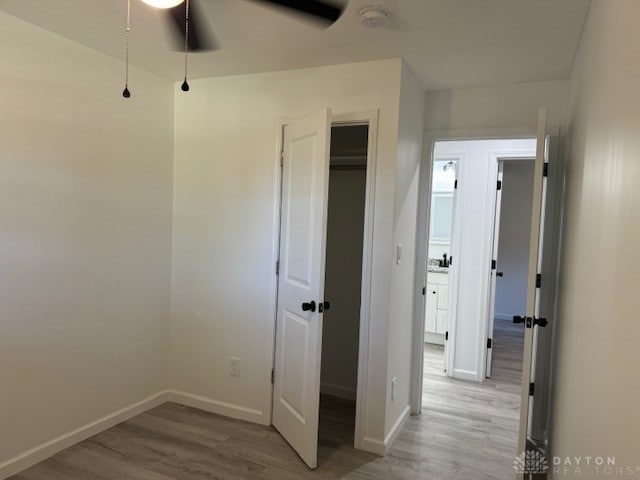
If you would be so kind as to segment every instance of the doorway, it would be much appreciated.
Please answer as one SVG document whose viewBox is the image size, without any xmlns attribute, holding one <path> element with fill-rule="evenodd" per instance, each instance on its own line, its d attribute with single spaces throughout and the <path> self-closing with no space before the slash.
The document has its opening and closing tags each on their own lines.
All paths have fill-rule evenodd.
<svg viewBox="0 0 640 480">
<path fill-rule="evenodd" d="M 482 382 L 487 376 L 493 350 L 493 320 L 496 286 L 509 284 L 501 276 L 498 255 L 501 198 L 505 163 L 527 162 L 530 166 L 536 153 L 536 138 L 508 139 L 440 141 L 434 143 L 429 196 L 429 220 L 426 224 L 426 250 L 423 305 L 426 353 L 435 354 L 438 349 L 444 375 L 462 380 Z M 520 223 L 504 226 L 509 232 L 531 219 L 531 199 L 521 197 L 508 198 L 509 206 L 518 210 Z M 521 263 L 524 287 L 521 291 L 526 295 L 529 242 L 527 226 L 515 239 L 520 242 Z M 531 182 L 528 189 L 530 198 L 533 186 L 533 173 L 522 181 Z M 509 181 L 511 184 L 511 167 L 509 167 Z"/>
<path fill-rule="evenodd" d="M 453 224 L 455 204 L 455 195 L 457 188 L 457 172 L 459 157 L 435 157 L 433 164 L 427 260 L 427 273 L 425 295 L 425 326 L 424 335 L 425 347 L 424 352 L 425 358 L 424 363 L 425 369 L 435 376 L 444 375 L 447 369 L 445 358 L 445 347 L 448 341 L 450 276 L 449 272 L 452 265 L 452 246 Z"/>
<path fill-rule="evenodd" d="M 368 125 L 347 125 L 332 125 L 331 134 L 325 278 L 325 297 L 330 303 L 330 308 L 325 310 L 322 335 L 320 399 L 320 412 L 318 462 L 322 464 L 324 455 L 337 448 L 352 447 L 354 442 L 360 322 L 362 275 L 367 167 Z"/>
<path fill-rule="evenodd" d="M 500 376 L 517 375 L 518 384 L 523 352 L 523 325 L 513 321 L 525 316 L 527 297 L 527 277 L 529 253 L 528 243 L 530 238 L 532 202 L 533 202 L 534 159 L 500 159 L 498 169 L 498 184 L 494 221 L 493 259 L 495 266 L 492 279 L 489 318 L 487 337 L 491 347 L 488 351 L 485 377 L 490 378 L 496 367 Z"/>
<path fill-rule="evenodd" d="M 497 298 L 498 312 L 506 316 L 514 309 L 525 315 L 531 239 L 532 194 L 534 187 L 533 159 L 536 155 L 536 138 L 434 141 L 430 176 L 425 241 L 427 247 L 423 322 L 425 327 L 422 372 L 422 412 L 425 417 L 425 433 L 441 439 L 431 447 L 447 451 L 461 445 L 483 454 L 474 461 L 478 472 L 500 472 L 500 478 L 513 474 L 513 463 L 517 450 L 520 419 L 524 335 L 523 326 L 512 323 L 512 314 L 504 323 L 491 322 Z M 504 291 L 516 277 L 522 281 L 525 301 L 506 311 L 502 301 L 510 299 L 514 292 Z M 492 448 L 487 449 L 477 432 L 492 439 Z M 509 233 L 504 234 L 503 252 L 498 251 L 501 228 Z M 441 178 L 446 174 L 451 187 L 443 189 Z M 509 249 L 513 232 L 517 246 L 515 253 Z M 519 258 L 513 266 L 507 265 L 513 253 Z M 485 369 L 493 364 L 493 373 Z M 509 209 L 517 210 L 510 216 Z M 501 213 L 501 204 L 507 211 Z M 439 326 L 438 315 L 443 319 Z"/>
<path fill-rule="evenodd" d="M 272 423 L 310 468 L 316 468 L 338 444 L 350 449 L 363 444 L 369 336 L 369 323 L 373 227 L 373 196 L 375 181 L 375 153 L 377 113 L 333 116 L 328 108 L 314 115 L 290 122 L 282 129 L 280 231 L 277 270 L 278 278 L 274 367 L 272 375 L 273 390 Z"/>
</svg>

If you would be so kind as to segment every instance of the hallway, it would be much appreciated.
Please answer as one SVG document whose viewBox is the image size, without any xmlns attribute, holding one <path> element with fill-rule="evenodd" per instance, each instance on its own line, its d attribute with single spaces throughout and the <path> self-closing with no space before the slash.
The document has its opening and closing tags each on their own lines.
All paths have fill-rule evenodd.
<svg viewBox="0 0 640 480">
<path fill-rule="evenodd" d="M 397 449 L 410 440 L 414 448 L 419 447 L 428 458 L 436 460 L 440 468 L 438 478 L 448 478 L 446 472 L 450 475 L 460 475 L 464 472 L 466 478 L 512 478 L 516 448 L 519 416 L 522 350 L 523 346 L 523 328 L 508 321 L 496 320 L 493 342 L 494 346 L 493 376 L 482 383 L 462 381 L 445 376 L 444 369 L 443 347 L 425 343 L 425 363 L 423 393 L 423 413 L 418 422 L 410 421 L 396 445 Z"/>
</svg>

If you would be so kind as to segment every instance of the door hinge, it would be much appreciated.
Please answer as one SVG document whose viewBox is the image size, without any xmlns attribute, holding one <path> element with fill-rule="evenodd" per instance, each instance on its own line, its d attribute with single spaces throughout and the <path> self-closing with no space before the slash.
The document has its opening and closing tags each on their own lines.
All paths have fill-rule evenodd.
<svg viewBox="0 0 640 480">
<path fill-rule="evenodd" d="M 426 294 L 426 286 L 423 286 L 422 289 L 422 295 L 425 296 Z"/>
<path fill-rule="evenodd" d="M 447 330 L 445 333 L 445 340 L 448 340 L 449 333 Z"/>
<path fill-rule="evenodd" d="M 548 177 L 548 162 L 545 162 L 543 165 L 543 177 Z"/>
<path fill-rule="evenodd" d="M 529 396 L 533 396 L 534 394 L 535 387 L 533 382 L 529 384 Z"/>
<path fill-rule="evenodd" d="M 280 166 L 284 166 L 284 151 L 281 151 L 280 154 Z"/>
<path fill-rule="evenodd" d="M 271 384 L 274 384 L 275 378 L 275 369 L 274 367 L 271 371 Z"/>
<path fill-rule="evenodd" d="M 454 189 L 457 189 L 458 187 L 458 182 L 457 178 L 454 182 Z"/>
<path fill-rule="evenodd" d="M 487 340 L 487 347 L 488 349 L 492 348 L 492 340 L 493 339 L 489 338 Z"/>
<path fill-rule="evenodd" d="M 280 271 L 280 262 L 278 259 L 276 262 L 276 275 L 279 275 Z"/>
<path fill-rule="evenodd" d="M 541 288 L 541 274 L 537 274 L 536 277 L 536 288 Z"/>
<path fill-rule="evenodd" d="M 499 192 L 502 188 L 502 181 L 498 180 L 497 183 L 497 189 Z"/>
<path fill-rule="evenodd" d="M 497 262 L 496 260 L 492 260 L 491 263 L 491 270 L 496 270 L 497 266 Z"/>
<path fill-rule="evenodd" d="M 453 256 L 450 256 L 449 259 L 449 266 L 452 266 L 453 264 Z"/>
</svg>

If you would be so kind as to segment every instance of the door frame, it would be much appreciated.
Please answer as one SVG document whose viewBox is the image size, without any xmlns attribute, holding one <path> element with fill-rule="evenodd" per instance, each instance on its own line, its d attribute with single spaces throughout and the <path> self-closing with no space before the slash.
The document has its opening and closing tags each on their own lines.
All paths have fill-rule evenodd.
<svg viewBox="0 0 640 480">
<path fill-rule="evenodd" d="M 528 139 L 535 138 L 537 133 L 536 128 L 526 128 L 510 128 L 463 130 L 425 131 L 425 137 L 424 148 L 420 168 L 417 229 L 414 301 L 414 332 L 422 332 L 422 335 L 414 335 L 412 350 L 411 392 L 410 398 L 411 414 L 422 414 L 424 354 L 425 300 L 421 287 L 426 286 L 427 272 L 427 251 L 428 247 L 433 164 L 435 159 L 434 151 L 435 143 L 443 141 L 483 140 L 518 139 Z M 454 349 L 447 345 L 447 358 L 445 359 L 448 375 L 453 374 L 453 367 Z M 452 321 L 450 309 L 449 326 L 449 338 L 455 346 L 455 333 L 450 327 L 455 325 L 455 318 Z M 449 291 L 450 306 L 455 292 Z M 459 261 L 459 257 L 454 258 L 454 262 Z M 454 229 L 457 222 L 454 217 Z M 458 172 L 458 177 L 460 181 L 460 172 Z M 451 278 L 450 283 L 456 280 Z M 485 326 L 482 331 L 487 331 Z"/>
<path fill-rule="evenodd" d="M 361 290 L 361 300 L 358 353 L 358 366 L 356 396 L 356 413 L 354 437 L 354 447 L 361 450 L 367 443 L 365 439 L 368 392 L 368 377 L 370 358 L 370 335 L 371 295 L 374 231 L 375 193 L 377 165 L 378 158 L 377 154 L 379 110 L 339 113 L 331 112 L 331 126 L 347 126 L 368 125 L 368 136 L 363 244 Z M 282 172 L 280 156 L 283 148 L 284 136 L 284 129 L 291 119 L 280 119 L 278 123 L 276 141 L 276 196 L 274 222 L 275 235 L 274 242 L 274 266 L 281 256 L 279 251 L 281 227 L 282 189 Z M 277 322 L 276 321 L 278 298 L 278 277 L 274 268 L 274 302 L 273 309 L 274 327 L 272 341 L 270 346 L 272 359 L 268 374 L 269 378 L 275 365 L 275 347 Z M 268 391 L 268 423 L 272 425 L 274 385 L 272 382 Z"/>
<path fill-rule="evenodd" d="M 509 161 L 535 161 L 535 150 L 527 154 L 520 151 L 516 152 L 498 151 L 491 152 L 490 156 L 491 162 L 490 168 L 491 168 L 490 178 L 496 180 L 488 185 L 487 194 L 490 200 L 484 217 L 489 219 L 492 230 L 491 247 L 491 252 L 489 252 L 489 261 L 497 259 L 497 254 L 494 250 L 497 231 L 500 227 L 500 216 L 496 217 L 497 196 L 495 194 L 495 184 L 499 179 L 499 164 Z M 494 319 L 490 317 L 491 302 L 495 302 L 495 288 L 494 290 L 496 270 L 490 270 L 488 276 L 488 281 L 485 301 L 487 306 L 486 313 L 481 323 L 481 327 L 485 333 L 485 338 L 489 338 L 493 339 L 493 327 Z M 487 368 L 488 348 L 485 347 L 480 350 L 481 354 L 481 368 L 479 374 L 481 378 L 480 381 L 484 381 L 487 377 Z"/>
</svg>

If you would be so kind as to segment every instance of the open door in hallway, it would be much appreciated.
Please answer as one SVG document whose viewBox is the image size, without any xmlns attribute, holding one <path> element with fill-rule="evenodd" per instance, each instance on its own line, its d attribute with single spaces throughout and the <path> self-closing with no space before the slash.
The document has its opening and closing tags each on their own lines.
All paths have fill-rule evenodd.
<svg viewBox="0 0 640 480">
<path fill-rule="evenodd" d="M 318 425 L 324 283 L 330 139 L 330 111 L 325 109 L 317 114 L 289 124 L 285 127 L 283 143 L 283 160 L 280 250 L 280 265 L 276 327 L 276 350 L 274 382 L 273 425 L 312 469 L 317 466 Z"/>
<path fill-rule="evenodd" d="M 502 191 L 504 162 L 499 162 L 498 167 L 494 223 L 494 228 L 492 252 L 492 263 L 489 299 L 489 313 L 488 318 L 489 328 L 487 337 L 487 354 L 485 375 L 488 379 L 491 375 L 493 358 L 493 350 L 492 346 L 493 338 L 495 310 L 496 296 L 496 287 L 497 277 L 503 274 L 496 270 L 498 262 L 500 224 L 502 200 Z"/>
<path fill-rule="evenodd" d="M 547 320 L 541 317 L 541 292 L 540 285 L 543 262 L 543 240 L 545 236 L 545 216 L 546 208 L 549 137 L 546 132 L 546 109 L 541 109 L 539 113 L 535 163 L 534 170 L 534 179 L 528 271 L 526 312 L 524 317 L 516 317 L 513 321 L 519 320 L 525 323 L 520 421 L 518 444 L 518 453 L 523 454 L 531 444 L 530 439 L 535 386 L 534 381 L 536 374 L 536 341 L 539 329 L 546 326 Z"/>
</svg>

